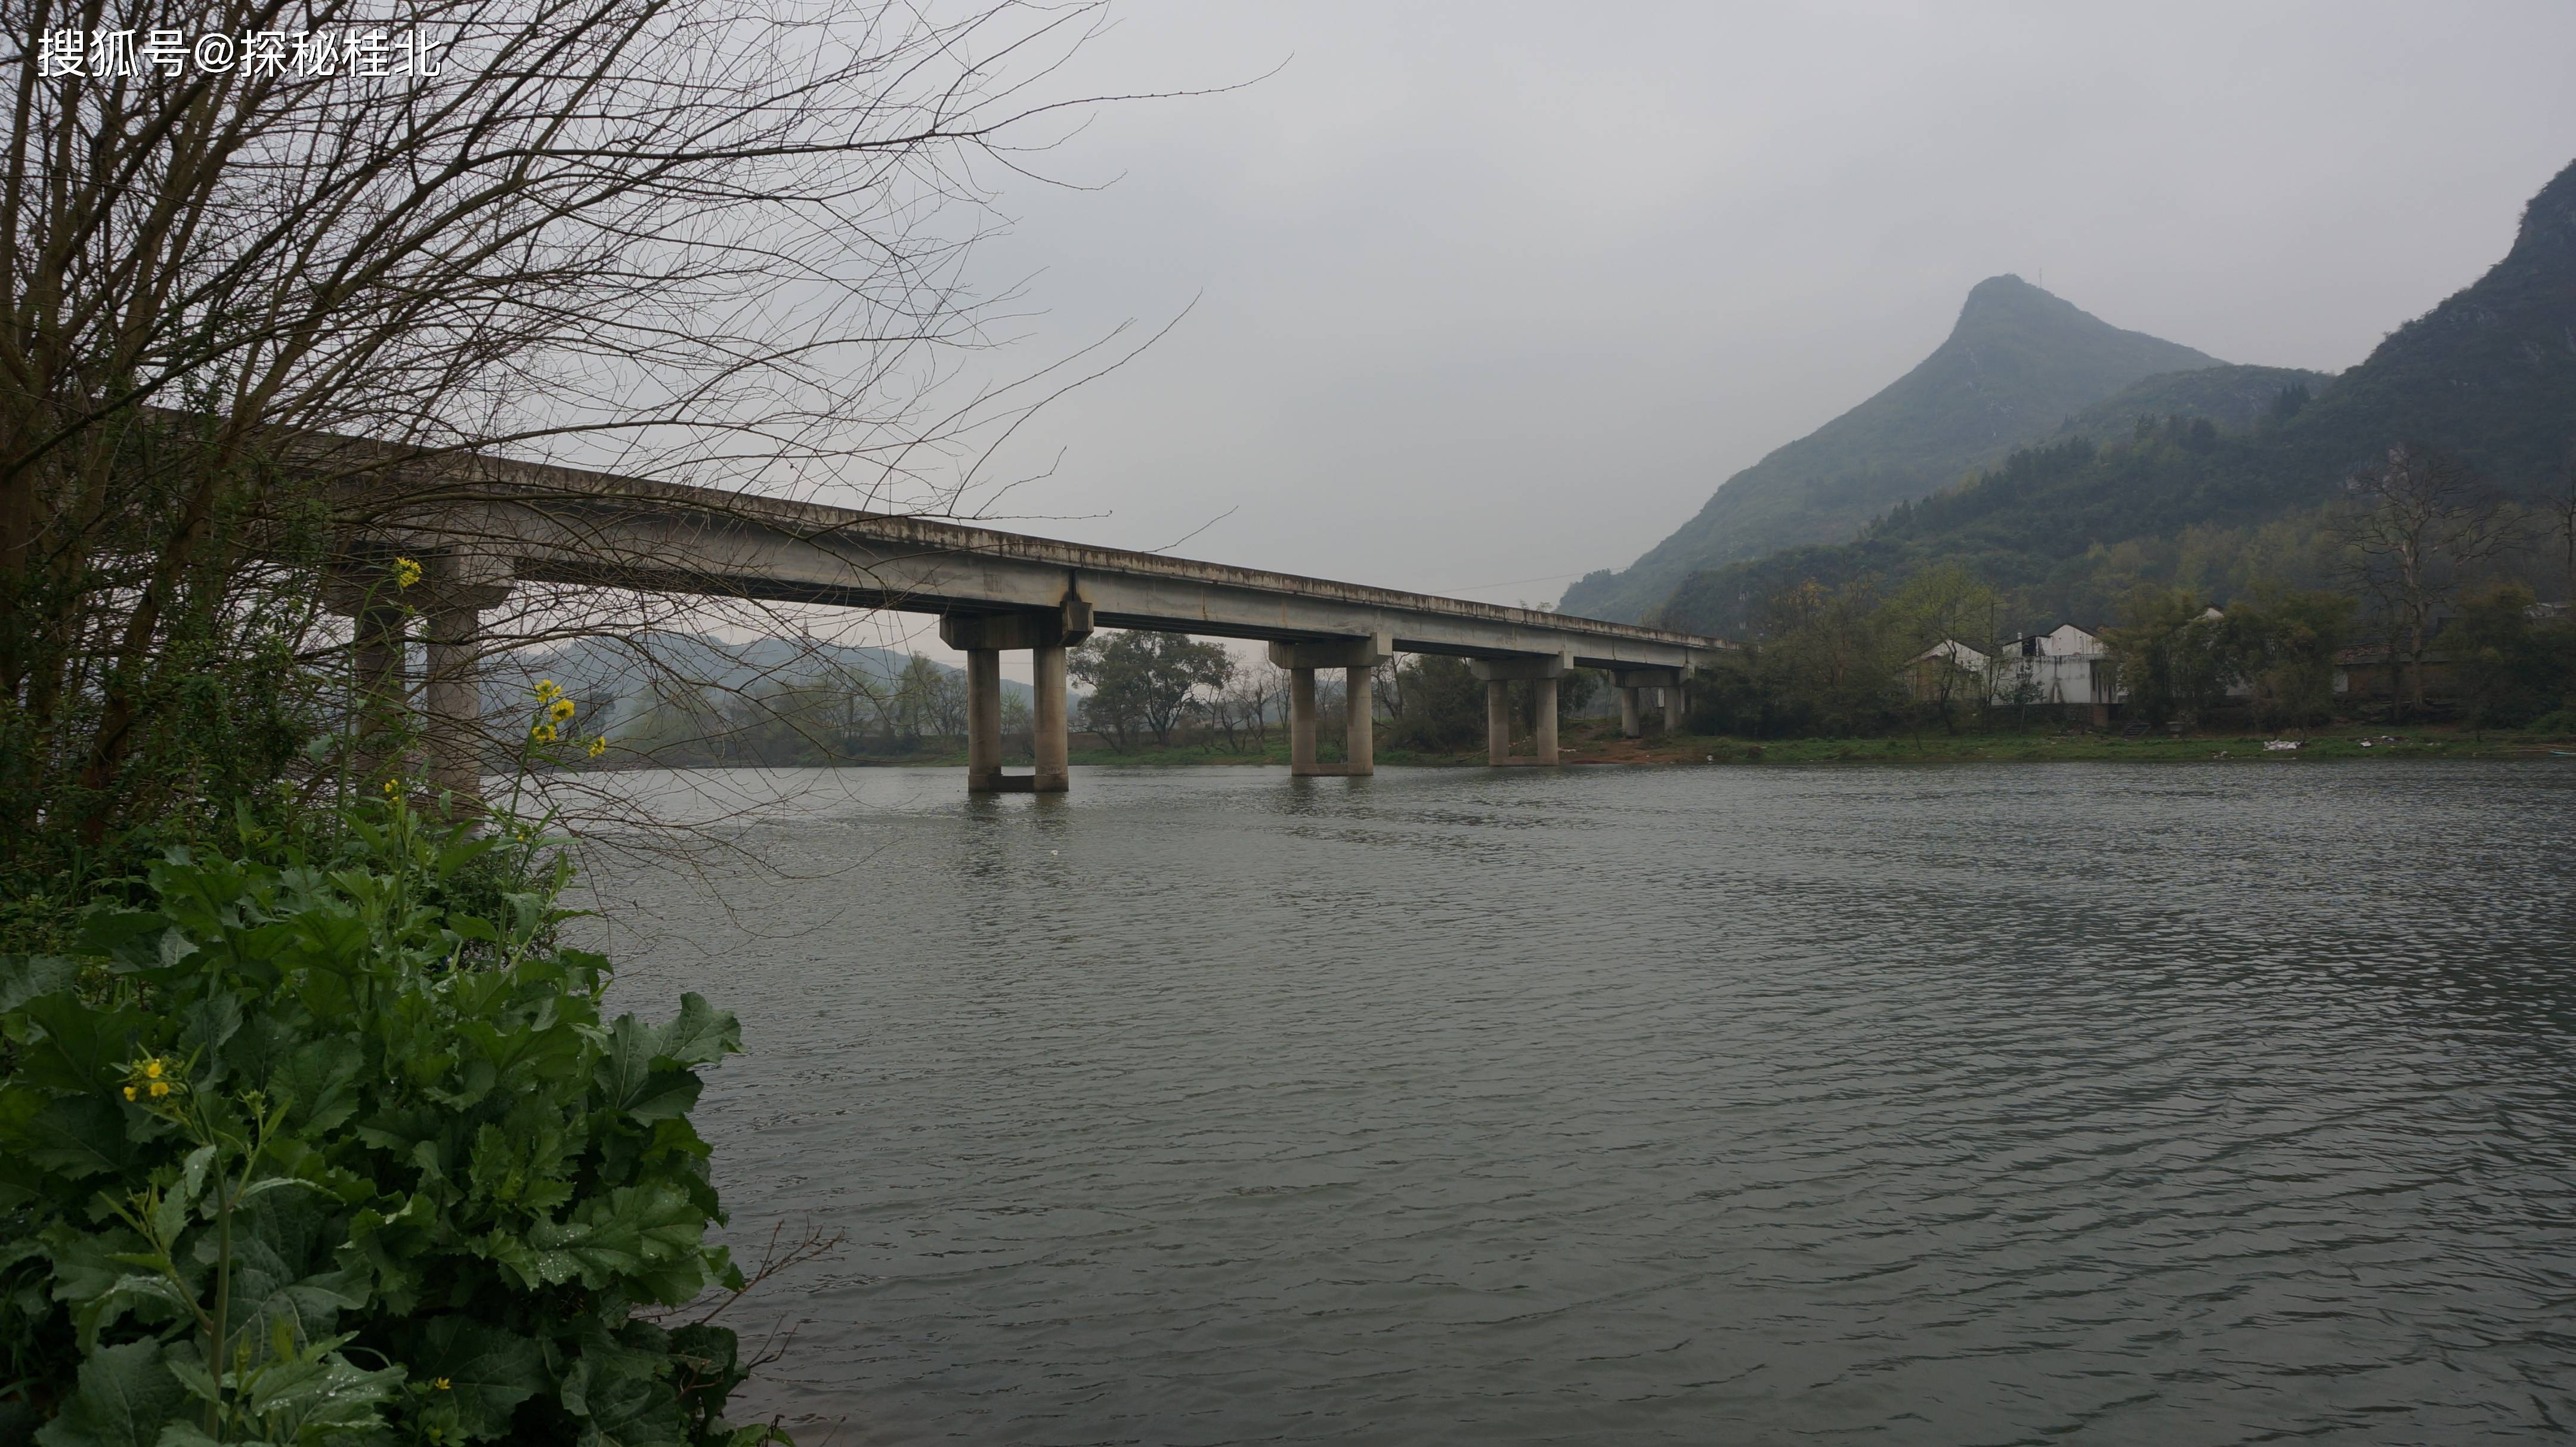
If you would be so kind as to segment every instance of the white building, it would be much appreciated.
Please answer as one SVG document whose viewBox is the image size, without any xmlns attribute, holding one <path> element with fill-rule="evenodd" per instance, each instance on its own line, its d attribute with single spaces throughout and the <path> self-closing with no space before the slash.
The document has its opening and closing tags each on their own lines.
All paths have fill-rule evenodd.
<svg viewBox="0 0 2576 1447">
<path fill-rule="evenodd" d="M 2110 707 L 2124 697 L 2106 644 L 2096 634 L 2067 622 L 2048 632 L 2025 635 L 2004 646 L 1988 674 L 1990 696 L 1997 705 L 2053 707 L 2088 718 L 2095 724 L 2108 724 Z"/>
</svg>

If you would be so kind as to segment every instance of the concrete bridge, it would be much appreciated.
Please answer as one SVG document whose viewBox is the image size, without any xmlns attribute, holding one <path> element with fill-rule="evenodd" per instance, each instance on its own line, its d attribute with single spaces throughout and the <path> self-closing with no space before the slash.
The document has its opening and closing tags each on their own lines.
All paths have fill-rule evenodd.
<svg viewBox="0 0 2576 1447">
<path fill-rule="evenodd" d="M 474 679 L 482 616 L 523 580 L 937 614 L 943 641 L 967 654 L 969 790 L 1057 792 L 1067 788 L 1066 650 L 1103 626 L 1267 641 L 1272 661 L 1288 671 L 1292 773 L 1363 776 L 1374 769 L 1371 709 L 1349 707 L 1344 763 L 1317 762 L 1315 670 L 1348 669 L 1350 699 L 1370 698 L 1370 670 L 1399 652 L 1464 656 L 1487 685 L 1489 753 L 1492 764 L 1557 764 L 1557 681 L 1577 666 L 1608 670 L 1621 690 L 1623 727 L 1640 734 L 1644 690 L 1660 690 L 1665 726 L 1674 724 L 1681 681 L 1727 645 L 1717 639 L 1530 610 L 580 470 L 475 457 L 387 463 L 347 511 L 365 520 L 348 535 L 345 579 L 332 588 L 336 609 L 354 618 L 363 686 L 399 693 L 410 606 L 424 620 L 429 668 L 422 695 L 432 783 L 468 798 L 479 792 L 479 697 Z M 1016 648 L 1033 654 L 1034 773 L 1005 774 L 1001 762 L 999 654 Z M 1518 679 L 1537 685 L 1537 724 L 1529 753 L 1512 753 L 1506 687 Z M 422 582 L 396 597 L 355 585 L 401 555 L 424 565 Z"/>
</svg>

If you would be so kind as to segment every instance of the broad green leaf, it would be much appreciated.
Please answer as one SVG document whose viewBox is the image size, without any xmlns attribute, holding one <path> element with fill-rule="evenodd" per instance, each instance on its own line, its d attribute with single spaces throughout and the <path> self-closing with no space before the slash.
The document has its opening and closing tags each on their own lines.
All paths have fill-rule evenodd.
<svg viewBox="0 0 2576 1447">
<path fill-rule="evenodd" d="M 365 1058 L 356 1039 L 335 1035 L 303 1044 L 292 1051 L 270 1074 L 268 1088 L 272 1095 L 286 1100 L 290 1104 L 289 1123 L 300 1132 L 317 1135 L 339 1128 L 360 1105 L 354 1087 Z"/>
<path fill-rule="evenodd" d="M 232 1303 L 238 1329 L 256 1335 L 289 1322 L 305 1340 L 327 1335 L 337 1325 L 339 1313 L 364 1307 L 369 1302 L 365 1270 L 337 1264 L 335 1249 L 345 1237 L 330 1215 L 328 1198 L 316 1191 L 280 1190 L 246 1198 L 236 1214 Z"/>
<path fill-rule="evenodd" d="M 179 1038 L 178 1053 L 211 1061 L 242 1025 L 243 1013 L 241 999 L 227 990 L 209 995 L 192 1003 L 181 1012 L 182 1029 Z"/>
<path fill-rule="evenodd" d="M 128 1311 L 133 1311 L 149 1324 L 161 1326 L 190 1320 L 195 1304 L 187 1293 L 162 1275 L 136 1273 L 121 1277 L 109 1291 L 83 1304 L 73 1315 L 79 1341 L 85 1350 L 94 1346 L 99 1335 L 113 1325 Z"/>
<path fill-rule="evenodd" d="M 543 1353 L 536 1341 L 466 1317 L 448 1315 L 431 1320 L 408 1353 L 413 1381 L 428 1386 L 455 1409 L 457 1429 L 468 1438 L 498 1437 L 507 1432 L 515 1409 L 548 1382 Z"/>
<path fill-rule="evenodd" d="M 0 957 L 0 1012 L 15 1010 L 36 997 L 66 990 L 78 975 L 79 965 L 73 960 L 51 956 L 12 955 Z"/>
<path fill-rule="evenodd" d="M 692 1071 L 674 1068 L 659 1068 L 654 1071 L 634 1097 L 625 1104 L 625 1112 L 630 1119 L 643 1124 L 683 1118 L 692 1110 L 703 1092 L 703 1082 Z"/>
<path fill-rule="evenodd" d="M 10 1131 L 26 1161 L 74 1179 L 127 1169 L 135 1155 L 127 1136 L 125 1115 L 106 1095 L 62 1096 L 43 1102 L 24 1123 L 10 1121 Z"/>
<path fill-rule="evenodd" d="M 163 914 L 151 911 L 102 910 L 83 919 L 78 946 L 82 954 L 107 956 L 130 969 L 153 968 L 160 964 L 160 941 L 170 922 Z"/>
<path fill-rule="evenodd" d="M 88 1231 L 64 1222 L 55 1222 L 39 1235 L 52 1268 L 50 1292 L 52 1299 L 76 1306 L 96 1299 L 113 1290 L 117 1282 L 130 1273 L 130 1268 L 116 1258 L 145 1250 L 146 1244 L 139 1235 L 120 1226 Z"/>
<path fill-rule="evenodd" d="M 716 1063 L 724 1056 L 741 1051 L 739 1023 L 731 1013 L 715 1011 L 704 998 L 694 993 L 683 994 L 680 1014 L 661 1028 L 655 1052 L 674 1065 L 690 1066 Z"/>
<path fill-rule="evenodd" d="M 396 1365 L 371 1373 L 336 1355 L 317 1361 L 297 1361 L 262 1372 L 248 1394 L 251 1413 L 273 1427 L 287 1428 L 274 1436 L 287 1442 L 304 1438 L 316 1428 L 350 1428 L 378 1421 L 381 1404 L 393 1397 L 405 1376 L 405 1368 Z"/>
<path fill-rule="evenodd" d="M 568 1380 L 563 1395 L 566 1404 L 584 1419 L 579 1441 L 587 1447 L 674 1447 L 684 1441 L 682 1422 L 675 1391 L 662 1375 L 669 1359 L 661 1353 L 631 1350 L 601 1341 L 585 1345 L 574 1374 L 579 1378 L 578 1389 Z"/>
<path fill-rule="evenodd" d="M 624 1113 L 644 1094 L 653 1073 L 659 1033 L 630 1014 L 619 1017 L 608 1029 L 608 1047 L 593 1072 L 606 1109 Z"/>
<path fill-rule="evenodd" d="M 583 1202 L 569 1223 L 540 1222 L 526 1233 L 542 1278 L 552 1284 L 578 1277 L 587 1288 L 602 1290 L 621 1276 L 638 1274 L 683 1254 L 696 1254 L 704 1236 L 705 1218 L 678 1188 L 665 1181 L 638 1187 L 623 1187 Z"/>
<path fill-rule="evenodd" d="M 138 1044 L 160 1038 L 167 1025 L 155 1017 L 135 1011 L 93 1009 L 68 994 L 50 994 L 27 1001 L 21 1015 L 41 1028 L 43 1037 L 21 1047 L 12 1082 L 67 1093 L 95 1093 L 103 1099 L 121 1083 L 127 1062 Z"/>
<path fill-rule="evenodd" d="M 500 932 L 489 922 L 481 917 L 451 910 L 446 917 L 447 927 L 460 936 L 488 943 L 501 944 Z"/>
<path fill-rule="evenodd" d="M 163 1347 L 156 1341 L 107 1347 L 91 1354 L 78 1369 L 75 1390 L 55 1420 L 37 1432 L 35 1440 L 42 1447 L 153 1447 L 166 1425 L 192 1408 L 189 1395 L 162 1361 Z"/>
</svg>

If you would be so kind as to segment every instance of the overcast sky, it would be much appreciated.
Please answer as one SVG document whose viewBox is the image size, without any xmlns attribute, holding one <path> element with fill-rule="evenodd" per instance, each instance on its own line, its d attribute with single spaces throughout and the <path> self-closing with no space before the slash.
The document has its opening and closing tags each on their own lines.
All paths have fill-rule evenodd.
<svg viewBox="0 0 2576 1447">
<path fill-rule="evenodd" d="M 1224 4 L 1205 0 L 1125 0 L 1064 82 L 1089 93 L 1198 88 L 1278 72 L 1226 95 L 1112 106 L 1038 167 L 1084 191 L 1014 181 L 1002 189 L 1011 232 L 982 246 L 972 270 L 989 287 L 1025 280 L 1031 308 L 1006 361 L 1037 365 L 1132 320 L 1149 330 L 1196 306 L 1155 348 L 1031 422 L 1005 463 L 1054 472 L 990 505 L 1003 527 L 1498 602 L 1553 600 L 1582 571 L 1625 565 L 1687 518 L 1726 477 L 1888 384 L 1939 343 L 1976 280 L 2013 271 L 2105 319 L 2238 361 L 2339 370 L 2503 255 L 2524 200 L 2576 154 L 2576 4 L 1820 5 L 1385 3 Z"/>
</svg>

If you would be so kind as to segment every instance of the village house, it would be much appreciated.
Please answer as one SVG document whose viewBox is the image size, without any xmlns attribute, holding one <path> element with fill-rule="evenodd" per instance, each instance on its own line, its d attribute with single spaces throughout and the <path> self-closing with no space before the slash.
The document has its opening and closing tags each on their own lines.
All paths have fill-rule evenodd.
<svg viewBox="0 0 2576 1447">
<path fill-rule="evenodd" d="M 2108 647 L 2098 635 L 2070 622 L 2043 633 L 2026 634 L 2006 645 L 1989 676 L 1992 699 L 1999 705 L 2050 707 L 2061 711 L 2071 720 L 2101 726 L 2110 723 L 2112 709 L 2122 695 Z"/>
<path fill-rule="evenodd" d="M 1905 669 L 1908 694 L 1917 702 L 1938 702 L 1962 672 L 1983 679 L 1991 704 L 2004 707 L 2056 709 L 2075 721 L 2105 726 L 2122 695 L 2107 645 L 2093 632 L 2068 622 L 2046 632 L 2028 634 L 2009 640 L 1994 657 L 1955 640 L 1947 640 L 1910 660 Z"/>
</svg>

